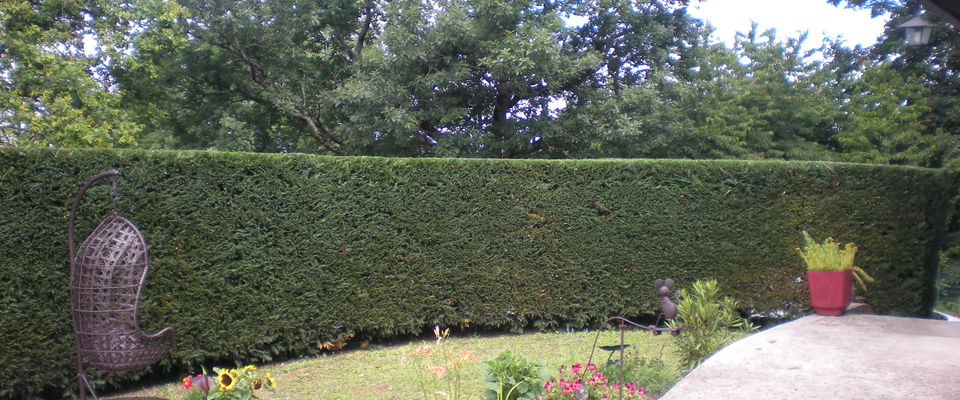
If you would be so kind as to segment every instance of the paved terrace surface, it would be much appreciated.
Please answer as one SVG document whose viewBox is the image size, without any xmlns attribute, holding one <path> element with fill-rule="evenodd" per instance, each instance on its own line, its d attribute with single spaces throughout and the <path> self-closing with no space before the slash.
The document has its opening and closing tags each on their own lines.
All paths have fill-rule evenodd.
<svg viewBox="0 0 960 400">
<path fill-rule="evenodd" d="M 661 400 L 733 399 L 960 399 L 960 322 L 956 322 L 860 314 L 849 314 L 839 317 L 809 316 L 753 334 L 722 349 L 681 380 L 663 396 Z"/>
</svg>

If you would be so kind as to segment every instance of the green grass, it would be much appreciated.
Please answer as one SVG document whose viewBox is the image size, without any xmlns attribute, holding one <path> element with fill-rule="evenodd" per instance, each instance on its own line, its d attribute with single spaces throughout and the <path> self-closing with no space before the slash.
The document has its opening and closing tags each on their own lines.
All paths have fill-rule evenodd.
<svg viewBox="0 0 960 400">
<path fill-rule="evenodd" d="M 261 366 L 262 371 L 271 373 L 279 384 L 275 392 L 264 392 L 261 398 L 265 400 L 294 399 L 325 399 L 336 400 L 373 399 L 424 399 L 419 387 L 416 369 L 407 355 L 422 345 L 433 345 L 431 340 L 417 340 L 404 343 L 384 346 L 372 345 L 365 349 L 352 350 Z M 550 372 L 554 372 L 562 365 L 570 365 L 577 362 L 586 363 L 596 334 L 592 331 L 573 333 L 539 333 L 519 335 L 450 336 L 443 345 L 457 355 L 461 351 L 468 351 L 476 355 L 477 359 L 466 364 L 462 371 L 463 399 L 482 399 L 484 361 L 491 359 L 508 349 L 544 366 Z M 670 335 L 655 336 L 641 331 L 627 331 L 625 340 L 637 354 L 652 360 L 661 359 L 665 367 L 659 378 L 672 382 L 679 378 L 681 368 L 674 352 L 673 339 Z M 177 382 L 123 394 L 127 396 L 155 396 L 177 399 L 183 396 L 184 391 Z M 610 345 L 619 343 L 618 331 L 603 331 L 598 344 Z M 602 365 L 609 353 L 598 349 L 594 356 L 594 363 Z M 433 376 L 423 370 L 429 386 L 434 383 Z M 662 382 L 658 384 L 637 382 L 642 385 L 666 386 Z"/>
</svg>

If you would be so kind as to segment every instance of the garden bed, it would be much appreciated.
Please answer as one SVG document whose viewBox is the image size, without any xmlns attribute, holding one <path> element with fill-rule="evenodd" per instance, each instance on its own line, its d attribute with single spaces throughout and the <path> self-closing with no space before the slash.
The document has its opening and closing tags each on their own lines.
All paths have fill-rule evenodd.
<svg viewBox="0 0 960 400">
<path fill-rule="evenodd" d="M 424 396 L 419 386 L 417 369 L 410 357 L 421 345 L 434 345 L 436 341 L 426 338 L 386 345 L 370 345 L 365 348 L 325 354 L 319 356 L 260 366 L 264 372 L 271 372 L 278 385 L 276 392 L 264 392 L 261 398 L 265 400 L 278 399 L 418 399 Z M 483 390 L 484 361 L 492 359 L 507 349 L 543 366 L 549 374 L 555 376 L 560 367 L 580 363 L 586 365 L 597 331 L 538 333 L 518 335 L 506 334 L 495 334 L 459 336 L 453 335 L 442 345 L 476 355 L 476 359 L 465 364 L 462 370 L 462 399 L 481 399 Z M 674 351 L 673 337 L 667 335 L 655 336 L 641 331 L 627 331 L 626 340 L 634 354 L 650 361 L 662 360 L 663 368 L 648 368 L 647 375 L 656 377 L 647 383 L 639 382 L 653 398 L 679 379 L 681 367 Z M 180 385 L 172 383 L 124 393 L 128 396 L 159 396 L 177 400 L 186 392 Z M 616 344 L 619 340 L 618 331 L 605 331 L 600 334 L 599 344 Z M 594 356 L 594 363 L 600 365 L 607 359 L 608 353 L 598 349 Z M 432 387 L 434 377 L 424 370 L 428 386 Z"/>
</svg>

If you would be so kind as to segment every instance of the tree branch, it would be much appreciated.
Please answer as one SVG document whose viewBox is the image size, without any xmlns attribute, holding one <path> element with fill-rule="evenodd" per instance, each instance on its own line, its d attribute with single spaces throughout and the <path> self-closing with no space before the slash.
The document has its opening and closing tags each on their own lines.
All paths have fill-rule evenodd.
<svg viewBox="0 0 960 400">
<path fill-rule="evenodd" d="M 247 64 L 250 70 L 251 80 L 260 85 L 261 86 L 265 86 L 265 80 L 262 78 L 258 78 L 258 70 L 261 77 L 265 77 L 264 70 L 261 65 L 247 55 L 240 44 L 236 36 L 231 36 L 228 49 L 236 55 L 240 57 L 243 62 Z"/>
<path fill-rule="evenodd" d="M 365 9 L 365 15 L 354 47 L 349 52 L 349 59 L 352 61 L 356 61 L 360 56 L 365 44 L 365 41 L 372 23 L 374 12 L 372 6 L 368 5 Z"/>
<path fill-rule="evenodd" d="M 303 111 L 297 117 L 306 123 L 312 137 L 320 143 L 321 145 L 337 155 L 345 155 L 345 152 L 337 141 L 333 140 L 333 132 L 328 126 L 321 121 L 317 121 Z M 321 129 L 326 137 L 327 141 L 321 134 Z"/>
</svg>

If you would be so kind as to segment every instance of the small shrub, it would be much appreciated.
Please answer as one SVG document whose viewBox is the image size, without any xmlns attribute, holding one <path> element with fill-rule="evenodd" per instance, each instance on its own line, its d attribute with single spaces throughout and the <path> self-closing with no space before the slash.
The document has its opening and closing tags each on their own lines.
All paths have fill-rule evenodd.
<svg viewBox="0 0 960 400">
<path fill-rule="evenodd" d="M 449 328 L 442 331 L 437 325 L 434 329 L 436 341 L 433 346 L 425 344 L 404 354 L 404 360 L 412 363 L 417 376 L 417 382 L 424 399 L 429 400 L 431 396 L 454 400 L 463 399 L 462 383 L 464 379 L 462 372 L 465 365 L 475 360 L 477 356 L 468 351 L 458 350 L 447 343 L 446 339 L 449 334 Z M 425 371 L 432 375 L 432 379 L 425 375 Z"/>
<path fill-rule="evenodd" d="M 207 375 L 205 368 L 203 374 L 184 377 L 181 382 L 187 393 L 181 400 L 258 400 L 257 395 L 264 389 L 273 391 L 276 387 L 276 383 L 270 373 L 261 374 L 253 364 L 237 369 L 214 368 L 215 378 Z"/>
<path fill-rule="evenodd" d="M 484 398 L 491 400 L 532 400 L 543 391 L 543 383 L 546 378 L 545 373 L 541 365 L 527 360 L 523 357 L 506 350 L 493 360 L 486 361 L 485 385 L 488 389 L 484 393 Z"/>
<path fill-rule="evenodd" d="M 872 282 L 875 280 L 861 268 L 853 265 L 855 256 L 858 250 L 857 246 L 852 243 L 847 243 L 842 249 L 839 243 L 828 237 L 822 242 L 816 242 L 806 231 L 802 231 L 802 236 L 804 239 L 804 243 L 803 247 L 797 249 L 807 266 L 807 269 L 813 271 L 839 271 L 850 270 L 852 275 L 864 290 L 867 290 L 866 282 Z"/>
<path fill-rule="evenodd" d="M 581 363 L 576 363 L 569 367 L 561 366 L 557 377 L 546 381 L 543 388 L 545 392 L 542 398 L 557 400 L 600 400 L 618 398 L 622 390 L 625 400 L 634 400 L 645 399 L 646 389 L 633 382 L 627 382 L 621 387 L 614 377 L 605 375 L 597 366 L 591 363 L 584 367 Z"/>
<path fill-rule="evenodd" d="M 661 358 L 648 357 L 642 356 L 638 350 L 627 349 L 624 356 L 623 378 L 624 382 L 634 382 L 638 385 L 645 388 L 648 392 L 662 393 L 674 383 L 679 376 L 679 372 L 665 365 Z M 609 361 L 601 370 L 604 375 L 614 382 L 620 381 L 618 359 Z"/>
<path fill-rule="evenodd" d="M 749 332 L 756 328 L 746 319 L 740 317 L 736 311 L 736 301 L 728 297 L 719 297 L 719 286 L 716 280 L 693 282 L 692 291 L 681 289 L 680 294 L 682 298 L 678 305 L 678 318 L 668 322 L 668 326 L 672 328 L 682 328 L 681 334 L 677 338 L 676 343 L 681 361 L 687 368 L 692 368 L 698 365 L 707 357 L 721 347 L 736 338 L 743 332 Z M 730 328 L 739 328 L 740 332 L 735 331 Z"/>
</svg>

